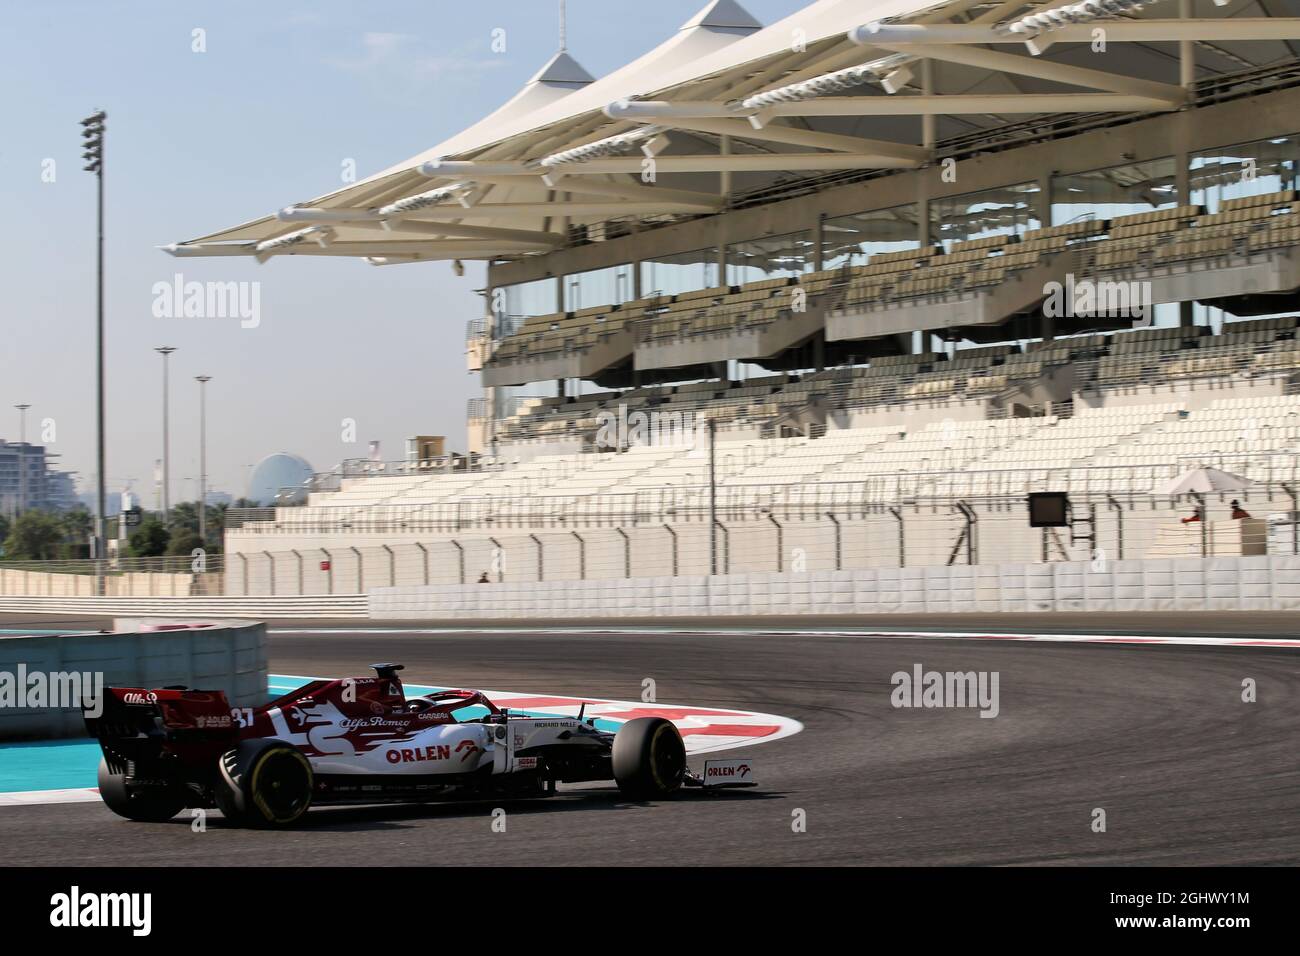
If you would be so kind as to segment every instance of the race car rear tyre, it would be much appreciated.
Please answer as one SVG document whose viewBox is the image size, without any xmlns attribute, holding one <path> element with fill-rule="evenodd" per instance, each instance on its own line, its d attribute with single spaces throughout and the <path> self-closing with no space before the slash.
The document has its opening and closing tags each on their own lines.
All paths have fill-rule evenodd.
<svg viewBox="0 0 1300 956">
<path fill-rule="evenodd" d="M 625 723 L 616 733 L 612 750 L 612 768 L 615 781 L 622 792 L 630 796 L 643 799 L 663 797 L 675 791 L 681 786 L 686 768 L 685 748 L 679 732 L 672 722 L 663 718 L 651 717 L 634 719 Z"/>
<path fill-rule="evenodd" d="M 218 777 L 214 790 L 215 801 L 225 817 L 240 825 L 264 828 L 287 827 L 298 821 L 312 804 L 313 776 L 309 761 L 303 753 L 291 745 L 276 739 L 243 740 L 237 748 L 224 754 L 219 760 Z"/>
<path fill-rule="evenodd" d="M 110 770 L 105 759 L 101 758 L 97 774 L 97 785 L 104 803 L 115 813 L 128 819 L 144 822 L 163 822 L 175 816 L 186 804 L 185 794 L 175 789 L 162 787 L 127 787 L 125 775 Z"/>
</svg>

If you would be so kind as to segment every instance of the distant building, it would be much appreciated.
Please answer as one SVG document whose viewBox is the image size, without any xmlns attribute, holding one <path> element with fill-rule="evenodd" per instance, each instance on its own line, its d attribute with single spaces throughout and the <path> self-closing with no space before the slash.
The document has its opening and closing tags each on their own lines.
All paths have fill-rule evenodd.
<svg viewBox="0 0 1300 956">
<path fill-rule="evenodd" d="M 52 510 L 63 511 L 74 510 L 80 506 L 75 484 L 75 472 L 51 471 L 47 475 L 46 494 L 47 507 Z"/>
<path fill-rule="evenodd" d="M 110 516 L 118 514 L 122 511 L 122 494 L 117 492 L 106 492 L 105 499 L 105 506 L 106 514 Z M 94 514 L 97 509 L 97 493 L 92 489 L 78 495 L 78 505 Z"/>
<path fill-rule="evenodd" d="M 275 453 L 261 460 L 255 467 L 251 476 L 246 497 L 252 502 L 265 506 L 293 503 L 305 496 L 308 484 L 314 473 L 312 466 L 302 457 L 288 453 Z"/>
<path fill-rule="evenodd" d="M 66 510 L 76 506 L 76 496 L 71 473 L 55 471 L 50 467 L 53 456 L 48 454 L 44 446 L 27 443 L 10 442 L 0 439 L 0 513 L 12 516 L 20 511 L 33 509 Z"/>
</svg>

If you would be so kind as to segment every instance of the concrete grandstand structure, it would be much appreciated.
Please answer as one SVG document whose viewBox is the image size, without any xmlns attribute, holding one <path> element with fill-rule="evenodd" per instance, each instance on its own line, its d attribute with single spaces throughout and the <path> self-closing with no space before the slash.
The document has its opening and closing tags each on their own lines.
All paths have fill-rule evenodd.
<svg viewBox="0 0 1300 956">
<path fill-rule="evenodd" d="M 1043 4 L 990 0 L 819 1 L 766 28 L 731 0 L 715 0 L 651 53 L 598 80 L 562 50 L 507 105 L 451 139 L 353 186 L 169 249 L 176 256 L 357 256 L 379 265 L 474 259 L 488 262 L 485 315 L 443 318 L 467 323 L 466 360 L 485 390 L 469 411 L 468 455 L 402 463 L 352 463 L 318 479 L 305 504 L 234 515 L 227 537 L 229 594 L 356 593 L 383 586 L 685 576 L 987 563 L 1261 555 L 1300 552 L 1300 58 L 1300 22 L 1291 3 L 1111 0 Z M 1160 483 L 1199 466 L 1240 475 L 1251 517 L 1229 517 L 1227 494 L 1192 500 L 1153 493 Z M 1070 493 L 1070 528 L 1029 528 L 1023 499 L 1035 490 Z"/>
</svg>

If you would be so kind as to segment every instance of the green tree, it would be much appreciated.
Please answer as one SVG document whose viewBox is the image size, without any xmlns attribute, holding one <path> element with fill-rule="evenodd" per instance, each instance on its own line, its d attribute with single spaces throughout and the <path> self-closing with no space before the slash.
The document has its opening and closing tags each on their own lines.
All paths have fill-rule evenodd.
<svg viewBox="0 0 1300 956">
<path fill-rule="evenodd" d="M 59 514 L 59 520 L 64 536 L 64 546 L 65 556 L 71 558 L 89 558 L 89 539 L 93 531 L 94 520 L 89 511 L 84 508 L 77 508 Z"/>
<path fill-rule="evenodd" d="M 177 536 L 192 534 L 197 536 L 199 529 L 197 502 L 180 502 L 171 509 L 169 527 L 174 540 Z M 207 537 L 206 548 L 209 553 L 220 553 L 222 540 L 225 512 L 225 505 L 216 506 L 209 505 L 205 511 Z"/>
<path fill-rule="evenodd" d="M 189 557 L 195 549 L 203 548 L 203 543 L 197 532 L 182 532 L 173 534 L 167 549 L 167 554 Z"/>
<path fill-rule="evenodd" d="M 5 540 L 5 557 L 12 560 L 50 560 L 59 557 L 64 535 L 59 519 L 49 512 L 34 510 L 25 512 L 13 521 Z"/>
<path fill-rule="evenodd" d="M 6 516 L 0 513 L 0 556 L 2 556 L 4 543 L 8 536 L 10 528 L 10 519 Z"/>
<path fill-rule="evenodd" d="M 170 509 L 168 527 L 174 536 L 179 533 L 198 533 L 198 516 L 196 507 L 194 502 L 185 501 L 174 504 Z"/>
<path fill-rule="evenodd" d="M 139 557 L 154 557 L 162 555 L 167 552 L 170 536 L 166 527 L 155 516 L 151 516 L 140 523 L 142 524 L 129 534 L 129 546 L 132 556 Z"/>
</svg>

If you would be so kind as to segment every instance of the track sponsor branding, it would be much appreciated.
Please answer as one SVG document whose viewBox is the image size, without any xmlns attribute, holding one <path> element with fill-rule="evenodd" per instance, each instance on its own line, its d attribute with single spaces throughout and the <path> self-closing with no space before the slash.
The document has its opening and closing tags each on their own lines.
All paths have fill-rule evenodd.
<svg viewBox="0 0 1300 956">
<path fill-rule="evenodd" d="M 715 759 L 705 761 L 703 783 L 705 787 L 732 786 L 751 786 L 756 784 L 751 761 L 745 759 Z"/>
<path fill-rule="evenodd" d="M 451 759 L 451 748 L 446 745 L 429 745 L 422 748 L 406 748 L 387 751 L 385 755 L 387 761 L 392 764 L 444 760 Z"/>
</svg>

